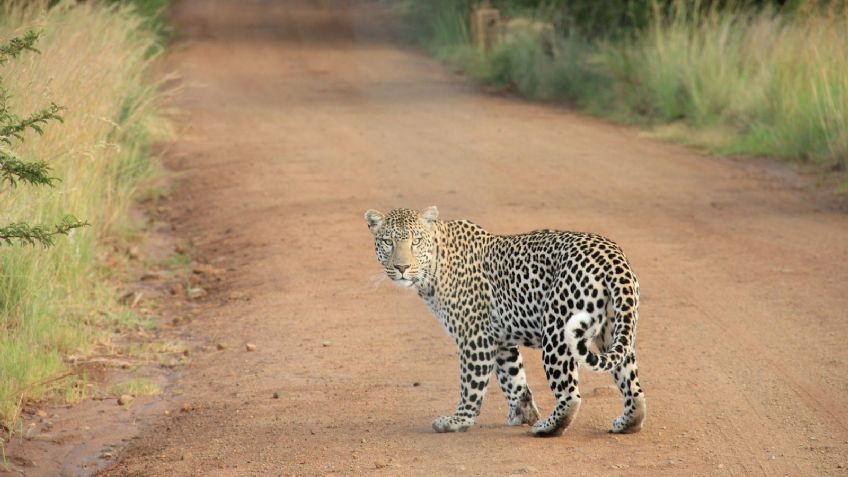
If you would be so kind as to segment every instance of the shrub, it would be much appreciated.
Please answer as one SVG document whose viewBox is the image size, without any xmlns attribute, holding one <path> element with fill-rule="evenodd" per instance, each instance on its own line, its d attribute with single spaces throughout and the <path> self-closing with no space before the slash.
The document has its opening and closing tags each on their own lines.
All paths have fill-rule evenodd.
<svg viewBox="0 0 848 477">
<path fill-rule="evenodd" d="M 116 292 L 106 278 L 116 270 L 106 262 L 113 247 L 107 243 L 130 230 L 128 208 L 140 182 L 155 172 L 146 148 L 160 123 L 156 115 L 158 102 L 156 86 L 144 78 L 151 61 L 149 52 L 159 39 L 144 26 L 144 19 L 130 12 L 128 7 L 109 8 L 98 2 L 63 3 L 47 11 L 38 6 L 20 4 L 6 5 L 0 19 L 0 38 L 10 38 L 32 28 L 44 31 L 39 42 L 40 55 L 28 55 L 3 66 L 0 71 L 16 111 L 36 111 L 48 98 L 64 105 L 64 125 L 51 125 L 38 140 L 25 140 L 16 152 L 22 157 L 43 158 L 62 181 L 49 188 L 4 190 L 0 197 L 0 223 L 18 222 L 23 218 L 38 223 L 61 223 L 65 210 L 74 211 L 93 225 L 83 233 L 73 234 L 47 250 L 30 247 L 4 248 L 0 254 L 0 425 L 12 428 L 22 400 L 41 398 L 73 385 L 72 380 L 52 380 L 68 372 L 62 355 L 91 352 L 103 335 L 99 327 L 111 322 L 117 313 Z"/>
</svg>

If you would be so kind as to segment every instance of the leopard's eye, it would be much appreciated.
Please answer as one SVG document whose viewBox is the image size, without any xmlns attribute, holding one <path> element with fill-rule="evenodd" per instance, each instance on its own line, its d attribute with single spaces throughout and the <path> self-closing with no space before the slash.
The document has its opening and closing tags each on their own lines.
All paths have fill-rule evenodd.
<svg viewBox="0 0 848 477">
<path fill-rule="evenodd" d="M 391 239 L 387 238 L 385 238 L 381 239 L 381 241 L 384 245 L 388 246 L 392 246 L 393 245 L 393 241 Z"/>
<path fill-rule="evenodd" d="M 414 237 L 412 241 L 412 245 L 415 246 L 419 245 L 421 238 L 419 237 Z"/>
</svg>

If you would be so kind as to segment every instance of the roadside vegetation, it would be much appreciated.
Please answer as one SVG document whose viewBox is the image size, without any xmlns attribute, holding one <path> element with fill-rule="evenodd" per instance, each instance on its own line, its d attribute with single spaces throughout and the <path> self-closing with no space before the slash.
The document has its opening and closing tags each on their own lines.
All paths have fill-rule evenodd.
<svg viewBox="0 0 848 477">
<path fill-rule="evenodd" d="M 554 53 L 531 35 L 497 45 L 485 54 L 471 44 L 469 17 L 475 1 L 434 0 L 430 2 L 403 0 L 394 2 L 410 19 L 410 31 L 415 40 L 437 57 L 479 81 L 498 89 L 511 90 L 531 99 L 567 101 L 588 112 L 616 120 L 650 125 L 658 136 L 724 153 L 771 156 L 811 164 L 816 170 L 837 173 L 842 179 L 842 189 L 848 189 L 848 37 L 848 3 L 841 1 L 748 2 L 672 1 L 506 0 L 490 2 L 502 15 L 550 22 L 556 31 Z"/>
<path fill-rule="evenodd" d="M 51 103 L 60 104 L 63 123 L 53 122 L 43 128 L 43 136 L 28 130 L 14 152 L 20 157 L 45 161 L 56 180 L 51 187 L 0 187 L 0 225 L 16 223 L 58 224 L 69 211 L 90 225 L 54 239 L 51 248 L 21 244 L 0 244 L 0 427 L 13 432 L 22 405 L 29 400 L 55 398 L 72 401 L 86 395 L 81 376 L 64 359 L 70 355 L 87 355 L 105 346 L 112 331 L 128 326 L 126 306 L 120 304 L 116 281 L 121 278 L 127 242 L 138 229 L 130 218 L 130 206 L 145 184 L 158 173 L 156 162 L 150 159 L 150 142 L 168 130 L 159 115 L 162 103 L 161 94 L 149 70 L 157 52 L 161 52 L 165 29 L 156 10 L 135 9 L 164 2 L 3 2 L 0 8 L 0 40 L 7 41 L 31 31 L 40 32 L 35 48 L 41 53 L 26 52 L 0 66 L 0 76 L 8 93 L 7 106 L 23 117 Z"/>
</svg>

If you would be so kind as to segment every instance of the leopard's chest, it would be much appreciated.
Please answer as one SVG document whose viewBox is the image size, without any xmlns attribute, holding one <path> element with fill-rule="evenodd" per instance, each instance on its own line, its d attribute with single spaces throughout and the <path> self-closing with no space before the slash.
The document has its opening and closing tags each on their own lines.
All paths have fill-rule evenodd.
<svg viewBox="0 0 848 477">
<path fill-rule="evenodd" d="M 438 285 L 434 285 L 431 293 L 420 293 L 423 299 L 439 322 L 452 337 L 456 338 L 466 336 L 471 336 L 484 332 L 488 333 L 491 327 L 491 319 L 492 313 L 490 288 L 481 273 L 469 273 L 464 276 L 453 274 L 449 277 L 440 277 Z"/>
</svg>

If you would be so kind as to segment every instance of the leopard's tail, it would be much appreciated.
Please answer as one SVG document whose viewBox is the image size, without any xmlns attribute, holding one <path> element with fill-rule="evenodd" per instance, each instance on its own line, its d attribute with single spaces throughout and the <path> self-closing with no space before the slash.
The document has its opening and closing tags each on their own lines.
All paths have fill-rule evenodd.
<svg viewBox="0 0 848 477">
<path fill-rule="evenodd" d="M 635 340 L 636 325 L 638 314 L 638 284 L 632 273 L 627 273 L 623 281 L 621 277 L 612 278 L 606 285 L 612 297 L 613 316 L 610 324 L 612 328 L 612 338 L 606 350 L 596 353 L 588 348 L 588 344 L 599 332 L 603 332 L 602 319 L 581 311 L 569 317 L 566 326 L 566 338 L 581 361 L 593 371 L 609 371 L 621 364 L 633 348 Z"/>
</svg>

